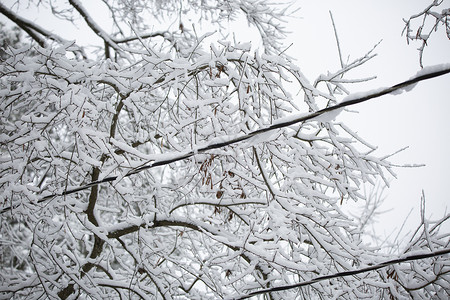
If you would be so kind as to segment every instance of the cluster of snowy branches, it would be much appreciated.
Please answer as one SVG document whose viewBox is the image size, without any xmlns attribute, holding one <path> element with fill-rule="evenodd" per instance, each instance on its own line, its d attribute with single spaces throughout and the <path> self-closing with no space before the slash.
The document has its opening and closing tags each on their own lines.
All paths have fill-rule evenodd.
<svg viewBox="0 0 450 300">
<path fill-rule="evenodd" d="M 436 32 L 439 28 L 443 27 L 449 40 L 450 38 L 450 8 L 446 7 L 442 8 L 443 0 L 433 0 L 431 4 L 427 6 L 424 10 L 412 16 L 407 20 L 404 19 L 405 25 L 403 32 L 404 33 L 408 43 L 411 41 L 420 41 L 422 45 L 418 48 L 419 52 L 419 58 L 420 66 L 423 67 L 423 54 L 425 49 L 432 34 Z M 419 24 L 416 29 L 415 24 Z M 439 10 L 433 10 L 437 8 Z"/>
<path fill-rule="evenodd" d="M 344 124 L 336 121 L 332 112 L 298 123 L 288 121 L 335 105 L 343 93 L 348 93 L 348 84 L 363 81 L 345 78 L 346 73 L 373 58 L 372 51 L 311 83 L 282 51 L 279 40 L 284 34 L 282 23 L 285 10 L 263 1 L 103 1 L 113 18 L 114 32 L 109 34 L 98 25 L 79 0 L 70 0 L 66 7 L 55 7 L 53 1 L 36 1 L 38 5 L 46 5 L 61 18 L 72 22 L 78 13 L 104 42 L 103 52 L 97 58 L 82 46 L 64 39 L 22 17 L 13 10 L 0 3 L 0 11 L 28 33 L 35 42 L 18 48 L 7 47 L 0 66 L 0 152 L 1 258 L 0 291 L 2 297 L 55 298 L 162 298 L 217 299 L 244 295 L 254 291 L 311 280 L 317 277 L 372 266 L 390 258 L 378 248 L 363 241 L 367 219 L 355 220 L 341 209 L 350 201 L 372 201 L 361 193 L 361 186 L 387 180 L 394 172 L 387 156 L 379 157 L 374 153 L 376 149 Z M 448 297 L 450 263 L 442 255 L 344 278 L 335 278 L 300 288 L 264 294 L 270 299 L 392 297 Z M 202 23 L 208 21 L 220 31 L 227 22 L 242 15 L 260 32 L 264 51 L 252 51 L 250 44 L 222 40 L 208 44 L 212 34 L 202 34 L 182 23 L 181 16 L 188 11 Z M 439 226 L 447 217 L 434 223 L 423 220 L 423 225 L 398 255 L 419 254 L 448 247 L 448 235 L 439 234 Z M 145 15 L 173 19 L 179 24 L 174 30 L 150 32 L 145 21 Z M 253 134 L 262 128 L 290 123 L 260 134 Z"/>
</svg>

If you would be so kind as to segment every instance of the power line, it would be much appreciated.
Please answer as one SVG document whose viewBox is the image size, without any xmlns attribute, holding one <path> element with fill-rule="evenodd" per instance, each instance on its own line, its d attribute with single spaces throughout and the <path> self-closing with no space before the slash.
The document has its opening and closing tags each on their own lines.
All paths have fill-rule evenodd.
<svg viewBox="0 0 450 300">
<path fill-rule="evenodd" d="M 441 76 L 450 73 L 450 64 L 446 64 L 441 67 L 433 67 L 430 72 L 425 72 L 405 81 L 390 87 L 371 92 L 366 93 L 362 96 L 356 97 L 349 96 L 340 103 L 314 112 L 284 121 L 278 122 L 267 127 L 256 130 L 251 132 L 222 142 L 214 143 L 201 147 L 197 149 L 174 155 L 169 158 L 151 162 L 143 166 L 133 169 L 122 177 L 127 177 L 139 173 L 145 170 L 183 160 L 192 157 L 197 154 L 224 147 L 247 140 L 257 135 L 270 131 L 290 126 L 294 124 L 311 120 L 324 114 L 330 112 L 349 106 L 357 104 L 397 91 L 406 90 L 411 86 L 421 81 Z M 62 192 L 49 195 L 43 197 L 36 202 L 40 203 L 52 199 L 59 196 L 65 196 L 71 194 L 105 183 L 115 181 L 120 176 L 111 176 L 100 180 L 92 182 L 76 188 L 66 190 Z M 10 210 L 12 206 L 1 209 L 0 214 Z"/>
<path fill-rule="evenodd" d="M 236 298 L 231 298 L 236 300 L 245 299 L 258 295 L 274 292 L 282 291 L 301 287 L 313 284 L 320 281 L 341 277 L 350 276 L 383 268 L 387 266 L 404 262 L 411 261 L 445 255 L 450 253 L 450 248 L 446 248 L 441 250 L 432 252 L 430 253 L 413 255 L 398 259 L 388 261 L 372 266 L 360 269 L 350 271 L 346 271 L 337 273 L 330 275 L 321 276 L 311 280 L 295 284 L 276 287 L 269 288 L 249 293 L 249 294 L 240 296 Z"/>
</svg>

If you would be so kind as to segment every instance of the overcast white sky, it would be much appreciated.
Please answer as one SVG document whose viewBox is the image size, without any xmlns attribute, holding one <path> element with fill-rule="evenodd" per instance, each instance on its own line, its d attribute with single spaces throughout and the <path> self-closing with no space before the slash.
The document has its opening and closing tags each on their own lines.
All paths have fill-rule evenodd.
<svg viewBox="0 0 450 300">
<path fill-rule="evenodd" d="M 442 217 L 447 209 L 449 201 L 448 193 L 450 162 L 448 151 L 450 144 L 450 121 L 448 117 L 450 110 L 450 74 L 436 79 L 421 83 L 409 93 L 396 96 L 387 96 L 353 107 L 359 114 L 344 113 L 338 116 L 338 121 L 343 121 L 372 144 L 379 146 L 379 155 L 388 154 L 406 146 L 411 146 L 408 150 L 394 157 L 391 161 L 398 164 L 416 164 L 425 163 L 426 167 L 411 169 L 397 169 L 398 179 L 392 181 L 390 189 L 386 191 L 387 198 L 382 209 L 393 209 L 381 218 L 377 230 L 380 235 L 388 234 L 396 228 L 400 227 L 404 219 L 413 207 L 413 212 L 408 223 L 410 229 L 420 221 L 420 213 L 419 209 L 421 190 L 425 190 L 427 202 L 427 216 Z M 407 45 L 406 40 L 401 34 L 404 24 L 402 20 L 424 9 L 432 0 L 382 0 L 372 1 L 350 0 L 319 0 L 317 1 L 296 1 L 293 6 L 301 8 L 297 13 L 298 18 L 289 18 L 288 29 L 292 32 L 287 43 L 294 43 L 288 53 L 296 59 L 304 74 L 312 81 L 321 73 L 338 70 L 339 62 L 334 34 L 330 20 L 329 11 L 333 13 L 339 36 L 344 57 L 350 56 L 351 60 L 363 55 L 381 40 L 383 40 L 377 49 L 378 56 L 355 72 L 350 74 L 356 78 L 377 75 L 377 79 L 368 83 L 354 86 L 350 92 L 365 91 L 379 87 L 392 85 L 407 79 L 416 73 L 420 68 L 418 58 L 417 44 Z M 424 66 L 450 62 L 450 42 L 441 28 L 431 40 L 425 51 Z M 24 12 L 24 16 L 35 20 L 46 28 L 54 30 L 64 38 L 73 39 L 68 28 L 54 20 L 49 28 L 47 17 L 40 13 L 28 14 Z M 78 42 L 95 44 L 96 37 L 89 33 L 76 37 Z M 450 8 L 450 0 L 444 0 L 443 8 Z M 450 231 L 450 226 L 446 226 L 446 231 Z M 81 1 L 86 4 L 94 1 Z M 6 5 L 13 1 L 7 0 Z M 101 20 L 95 19 L 101 24 Z"/>
<path fill-rule="evenodd" d="M 372 144 L 379 146 L 379 154 L 391 153 L 406 146 L 410 146 L 407 150 L 393 157 L 390 161 L 400 164 L 426 164 L 426 167 L 396 169 L 398 179 L 392 181 L 391 186 L 386 192 L 387 198 L 382 209 L 393 209 L 381 218 L 377 228 L 380 234 L 388 234 L 395 228 L 399 228 L 412 207 L 413 209 L 408 226 L 416 226 L 420 220 L 420 194 L 424 188 L 427 202 L 426 216 L 443 217 L 449 203 L 450 167 L 449 149 L 450 143 L 450 74 L 430 81 L 420 83 L 411 92 L 395 96 L 386 96 L 352 107 L 360 114 L 342 114 L 338 117 Z M 407 45 L 405 37 L 401 35 L 404 24 L 402 18 L 408 19 L 412 15 L 421 11 L 433 1 L 387 0 L 369 1 L 347 0 L 343 1 L 322 0 L 318 1 L 299 1 L 301 19 L 291 22 L 294 47 L 290 54 L 296 57 L 305 74 L 312 78 L 330 69 L 335 71 L 339 65 L 336 45 L 328 11 L 332 11 L 344 55 L 354 59 L 363 54 L 379 41 L 383 40 L 377 49 L 378 56 L 354 73 L 355 78 L 359 74 L 363 77 L 378 75 L 377 79 L 365 84 L 357 85 L 351 92 L 364 91 L 380 87 L 393 85 L 409 78 L 420 69 L 417 49 L 419 44 Z M 425 51 L 423 62 L 425 66 L 450 62 L 450 43 L 442 27 L 431 40 Z M 450 8 L 450 0 L 444 0 L 443 8 Z M 446 226 L 446 232 L 450 231 L 450 226 Z"/>
</svg>

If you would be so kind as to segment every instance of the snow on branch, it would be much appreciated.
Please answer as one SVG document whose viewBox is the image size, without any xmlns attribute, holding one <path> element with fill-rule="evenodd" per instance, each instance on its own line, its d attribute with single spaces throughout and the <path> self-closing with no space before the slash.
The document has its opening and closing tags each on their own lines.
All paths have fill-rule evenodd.
<svg viewBox="0 0 450 300">
<path fill-rule="evenodd" d="M 87 24 L 94 32 L 96 34 L 105 41 L 105 43 L 117 51 L 121 50 L 121 49 L 109 35 L 109 34 L 104 31 L 93 19 L 88 12 L 82 5 L 78 0 L 69 0 L 69 2 L 80 14 L 84 19 Z"/>
<path fill-rule="evenodd" d="M 233 299 L 237 300 L 250 298 L 250 297 L 258 295 L 298 288 L 310 285 L 324 280 L 328 280 L 341 277 L 352 276 L 362 273 L 368 272 L 380 269 L 391 265 L 398 264 L 411 261 L 421 260 L 423 259 L 446 255 L 450 253 L 450 248 L 445 248 L 440 250 L 439 250 L 428 253 L 424 253 L 406 256 L 402 258 L 390 260 L 376 265 L 354 270 L 346 271 L 337 273 L 330 275 L 320 276 L 308 281 L 303 282 L 290 285 L 275 287 L 270 288 L 249 293 L 245 295 L 234 297 L 226 298 L 229 299 Z"/>
<path fill-rule="evenodd" d="M 403 19 L 405 26 L 402 32 L 405 36 L 408 44 L 412 41 L 422 41 L 422 45 L 418 48 L 419 52 L 419 62 L 421 67 L 423 67 L 423 56 L 425 47 L 428 45 L 431 35 L 437 31 L 440 26 L 444 27 L 448 39 L 450 39 L 450 8 L 446 7 L 440 11 L 432 10 L 441 6 L 445 2 L 442 0 L 435 0 L 421 12 L 410 16 L 408 20 Z M 416 26 L 413 25 L 414 21 L 418 21 Z"/>
<path fill-rule="evenodd" d="M 48 31 L 36 24 L 16 14 L 1 3 L 0 4 L 0 12 L 7 17 L 30 35 L 41 47 L 45 47 L 47 44 L 43 38 L 39 34 L 43 35 L 45 37 L 55 41 L 59 43 L 67 43 L 67 41 L 55 34 Z"/>
<path fill-rule="evenodd" d="M 52 298 L 87 297 L 110 299 L 133 297 L 222 299 L 228 296 L 309 281 L 321 275 L 339 273 L 375 265 L 388 259 L 380 247 L 373 248 L 364 243 L 365 230 L 344 209 L 348 203 L 369 201 L 360 192 L 363 185 L 389 179 L 384 173 L 395 174 L 387 157 L 374 154 L 376 148 L 341 123 L 332 121 L 345 107 L 387 94 L 408 91 L 419 81 L 449 73 L 450 65 L 443 65 L 425 69 L 406 81 L 390 87 L 348 96 L 338 104 L 342 90 L 347 94 L 347 83 L 358 82 L 347 78 L 347 72 L 372 58 L 372 52 L 311 84 L 289 57 L 277 53 L 275 39 L 283 34 L 282 21 L 283 10 L 262 1 L 200 1 L 161 1 L 134 1 L 134 5 L 104 0 L 114 17 L 113 26 L 105 41 L 112 40 L 122 48 L 112 59 L 81 59 L 66 55 L 76 47 L 67 43 L 43 48 L 37 46 L 7 47 L 0 65 L 0 184 L 2 268 L 0 291 L 7 297 L 30 297 L 43 293 Z M 448 264 L 429 260 L 417 261 L 424 273 L 402 265 L 387 274 L 383 271 L 365 273 L 363 282 L 356 277 L 317 283 L 301 290 L 313 298 L 354 297 L 387 295 L 398 298 L 412 292 L 404 289 L 404 277 L 416 279 L 411 288 L 423 283 L 429 284 L 417 292 L 418 297 L 442 291 L 438 279 L 446 280 Z M 186 24 L 185 9 L 196 9 L 197 16 L 210 19 L 216 25 L 242 13 L 260 31 L 265 45 L 275 45 L 267 51 L 253 51 L 250 43 L 222 41 L 204 46 L 213 36 Z M 425 233 L 416 235 L 406 251 L 410 254 L 446 248 L 445 239 L 435 228 L 438 223 L 423 221 Z M 53 8 L 55 13 L 72 24 L 79 12 L 99 31 L 78 0 Z M 147 16 L 160 15 L 161 10 L 172 16 L 175 26 L 157 28 L 145 23 Z M 285 290 L 274 296 L 290 300 L 296 292 Z M 134 31 L 131 36 L 121 29 L 122 24 Z"/>
<path fill-rule="evenodd" d="M 123 176 L 123 178 L 128 177 L 146 170 L 180 161 L 208 151 L 232 145 L 244 141 L 248 140 L 258 135 L 310 120 L 316 119 L 340 110 L 346 107 L 357 104 L 392 93 L 397 94 L 403 91 L 407 91 L 416 84 L 421 81 L 441 76 L 450 73 L 450 64 L 445 64 L 428 67 L 418 72 L 416 75 L 405 81 L 387 88 L 382 88 L 372 91 L 354 94 L 345 97 L 343 101 L 335 105 L 319 110 L 315 112 L 301 115 L 294 115 L 277 120 L 273 125 L 263 128 L 261 128 L 246 134 L 231 138 L 222 137 L 219 141 L 215 141 L 211 142 L 206 145 L 197 147 L 197 149 L 180 153 L 165 154 L 165 158 L 151 162 L 146 165 L 133 169 Z M 54 198 L 71 194 L 105 183 L 112 182 L 118 179 L 120 176 L 110 176 L 73 189 L 69 189 L 59 194 L 52 194 L 41 198 L 38 202 L 43 202 Z M 12 207 L 2 208 L 1 214 L 7 211 Z"/>
</svg>

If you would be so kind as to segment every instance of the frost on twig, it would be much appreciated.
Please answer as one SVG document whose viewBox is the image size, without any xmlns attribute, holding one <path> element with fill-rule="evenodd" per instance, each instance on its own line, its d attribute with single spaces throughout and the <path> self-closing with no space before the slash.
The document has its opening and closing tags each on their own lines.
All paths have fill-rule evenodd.
<svg viewBox="0 0 450 300">
<path fill-rule="evenodd" d="M 175 23 L 187 20 L 184 8 L 195 9 L 203 22 L 207 17 L 216 25 L 243 12 L 251 24 L 260 28 L 267 45 L 278 45 L 276 40 L 283 32 L 276 21 L 282 14 L 271 5 L 260 1 L 226 1 L 217 6 L 218 1 L 134 1 L 132 8 L 123 1 L 105 1 L 107 11 L 115 14 L 113 32 L 101 33 L 105 41 L 118 44 L 108 60 L 102 55 L 86 59 L 69 54 L 79 46 L 71 42 L 60 42 L 44 47 L 32 45 L 8 48 L 0 65 L 0 161 L 1 257 L 0 292 L 3 298 L 81 298 L 116 299 L 139 298 L 187 298 L 212 299 L 311 280 L 325 274 L 333 274 L 370 266 L 385 260 L 385 254 L 364 244 L 362 225 L 343 211 L 348 203 L 366 201 L 360 187 L 381 181 L 387 182 L 394 171 L 388 157 L 378 155 L 375 147 L 339 121 L 336 110 L 401 89 L 406 90 L 409 85 L 450 71 L 444 68 L 428 70 L 401 84 L 341 100 L 341 92 L 349 91 L 347 72 L 373 57 L 371 52 L 314 83 L 310 82 L 286 55 L 278 55 L 275 50 L 253 51 L 250 43 L 226 41 L 209 42 L 214 36 L 197 28 L 170 28 L 162 35 L 152 35 L 149 25 L 141 24 L 141 8 L 150 15 L 160 8 L 164 17 L 174 16 Z M 304 298 L 335 298 L 380 297 L 395 288 L 396 296 L 409 296 L 390 273 L 370 272 L 363 276 L 318 283 L 300 290 Z M 427 223 L 429 235 L 417 239 L 417 245 L 430 245 L 439 250 L 446 239 L 434 234 L 432 223 Z M 421 298 L 442 291 L 437 279 L 415 293 Z M 268 297 L 290 299 L 297 297 L 297 291 L 286 290 Z M 411 267 L 395 273 L 399 277 L 419 273 Z M 84 12 L 73 7 L 64 13 L 69 21 L 73 13 Z M 439 280 L 448 276 L 444 271 L 437 271 Z M 90 12 L 87 23 L 96 16 Z M 81 1 L 68 2 L 80 6 Z"/>
<path fill-rule="evenodd" d="M 435 0 L 421 12 L 411 16 L 408 20 L 404 19 L 405 26 L 402 32 L 405 36 L 408 44 L 412 41 L 420 41 L 422 45 L 418 48 L 419 52 L 419 58 L 420 66 L 423 67 L 423 58 L 424 50 L 428 43 L 432 34 L 438 30 L 441 26 L 444 27 L 447 37 L 450 41 L 450 8 L 446 7 L 442 8 L 443 0 Z M 436 8 L 441 8 L 441 10 L 436 10 Z"/>
</svg>

